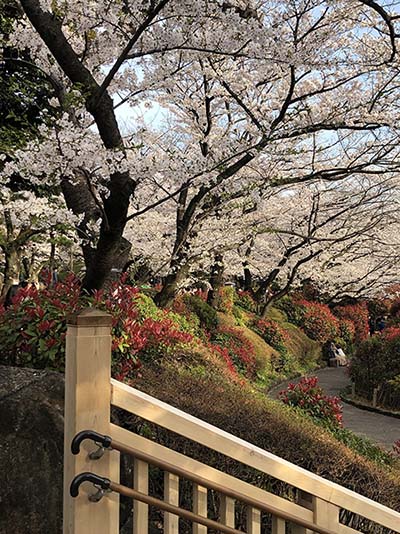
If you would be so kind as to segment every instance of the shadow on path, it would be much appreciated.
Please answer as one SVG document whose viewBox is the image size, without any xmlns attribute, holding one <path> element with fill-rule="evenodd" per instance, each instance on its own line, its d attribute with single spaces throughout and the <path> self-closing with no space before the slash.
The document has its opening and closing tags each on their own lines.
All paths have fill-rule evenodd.
<svg viewBox="0 0 400 534">
<path fill-rule="evenodd" d="M 388 450 L 392 450 L 393 443 L 400 438 L 400 419 L 363 410 L 349 404 L 342 402 L 343 410 L 343 420 L 344 426 L 359 435 L 370 439 Z M 334 396 L 340 396 L 341 391 L 350 384 L 346 368 L 326 368 L 310 374 L 309 376 L 318 376 L 319 383 L 327 395 Z M 278 397 L 278 393 L 290 383 L 298 383 L 301 377 L 287 381 L 273 388 L 268 393 L 269 396 L 276 399 Z"/>
</svg>

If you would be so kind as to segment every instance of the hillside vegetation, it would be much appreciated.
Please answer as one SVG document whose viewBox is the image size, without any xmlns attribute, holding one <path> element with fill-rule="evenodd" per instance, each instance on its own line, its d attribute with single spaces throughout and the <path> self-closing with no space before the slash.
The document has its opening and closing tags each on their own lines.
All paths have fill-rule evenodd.
<svg viewBox="0 0 400 534">
<path fill-rule="evenodd" d="M 217 310 L 208 305 L 201 294 L 179 296 L 170 310 L 157 308 L 150 296 L 133 287 L 116 282 L 109 290 L 85 298 L 79 297 L 79 284 L 70 279 L 43 290 L 29 288 L 21 289 L 12 306 L 2 311 L 0 319 L 0 345 L 5 359 L 9 365 L 14 365 L 63 370 L 66 325 L 65 316 L 86 306 L 93 306 L 108 311 L 113 317 L 112 372 L 115 377 L 305 468 L 346 486 L 396 509 L 400 509 L 400 473 L 398 461 L 392 456 L 347 434 L 342 436 L 340 428 L 328 430 L 299 411 L 267 398 L 265 392 L 267 387 L 292 375 L 305 373 L 321 365 L 322 348 L 330 335 L 335 334 L 339 342 L 345 343 L 339 320 L 318 304 L 305 302 L 284 302 L 281 309 L 271 309 L 267 317 L 261 318 L 251 309 L 249 297 L 238 294 L 231 288 L 223 289 Z M 279 492 L 287 491 L 274 481 L 203 450 L 159 429 L 155 430 L 134 420 L 128 420 L 123 424 L 134 425 L 147 434 L 155 431 L 162 441 L 224 468 L 231 469 L 245 478 Z M 339 441 L 335 436 L 349 444 L 351 448 Z"/>
</svg>

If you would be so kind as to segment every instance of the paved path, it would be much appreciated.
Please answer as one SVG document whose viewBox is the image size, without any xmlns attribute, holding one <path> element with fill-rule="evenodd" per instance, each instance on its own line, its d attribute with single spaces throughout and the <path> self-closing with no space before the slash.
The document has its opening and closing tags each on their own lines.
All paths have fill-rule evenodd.
<svg viewBox="0 0 400 534">
<path fill-rule="evenodd" d="M 361 436 L 370 438 L 373 441 L 381 445 L 388 450 L 391 450 L 394 442 L 400 438 L 400 419 L 375 413 L 360 409 L 346 403 L 343 403 L 343 425 Z M 314 372 L 311 376 L 317 376 L 320 384 L 327 394 L 333 396 L 339 396 L 340 392 L 350 383 L 345 368 L 327 368 Z M 300 378 L 288 381 L 283 384 L 270 390 L 268 394 L 275 399 L 280 391 L 290 382 L 298 382 Z"/>
</svg>

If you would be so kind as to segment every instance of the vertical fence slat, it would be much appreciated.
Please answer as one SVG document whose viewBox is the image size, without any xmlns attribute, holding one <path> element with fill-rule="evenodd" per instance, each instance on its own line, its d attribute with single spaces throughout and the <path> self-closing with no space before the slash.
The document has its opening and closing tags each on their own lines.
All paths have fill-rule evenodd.
<svg viewBox="0 0 400 534">
<path fill-rule="evenodd" d="M 286 524 L 285 520 L 282 519 L 275 516 L 273 516 L 272 521 L 272 534 L 286 534 Z"/>
<path fill-rule="evenodd" d="M 230 527 L 235 527 L 235 500 L 231 498 L 221 494 L 220 505 L 220 519 L 223 524 Z"/>
<path fill-rule="evenodd" d="M 261 515 L 260 511 L 248 505 L 247 510 L 247 534 L 260 534 L 261 530 Z"/>
<path fill-rule="evenodd" d="M 133 534 L 148 534 L 148 505 L 144 503 L 135 500 L 133 508 Z M 134 461 L 134 489 L 143 493 L 148 494 L 148 464 L 140 460 L 136 459 Z"/>
<path fill-rule="evenodd" d="M 196 484 L 193 484 L 193 512 L 197 514 L 202 516 L 207 517 L 207 488 L 205 488 Z M 193 534 L 207 534 L 207 527 L 196 523 L 193 523 Z"/>
<path fill-rule="evenodd" d="M 120 502 L 120 497 L 118 493 L 113 492 L 106 496 L 111 501 L 112 505 L 112 511 L 110 519 L 110 532 L 111 534 L 119 532 L 119 526 L 120 522 L 119 518 Z M 120 480 L 120 453 L 115 450 L 109 451 L 111 463 L 110 470 L 110 479 L 119 482 Z"/>
<path fill-rule="evenodd" d="M 314 496 L 313 501 L 314 523 L 319 526 L 328 528 L 334 531 L 339 531 L 339 514 L 340 510 L 339 507 L 325 501 Z"/>
<path fill-rule="evenodd" d="M 119 454 L 115 451 L 105 454 L 100 460 L 90 460 L 88 454 L 96 448 L 92 442 L 86 441 L 82 444 L 80 454 L 73 456 L 70 451 L 71 441 L 78 431 L 92 429 L 104 434 L 109 434 L 111 391 L 110 379 L 111 359 L 111 317 L 106 313 L 93 309 L 87 309 L 68 318 L 68 326 L 66 342 L 65 397 L 64 467 L 64 503 L 63 530 L 64 534 L 110 534 L 115 526 L 119 524 L 119 498 L 116 494 L 103 499 L 97 504 L 89 503 L 88 493 L 95 493 L 91 484 L 84 484 L 77 499 L 69 496 L 69 487 L 73 477 L 82 472 L 91 471 L 108 478 L 119 481 Z"/>
<path fill-rule="evenodd" d="M 164 476 L 164 497 L 165 501 L 178 506 L 179 504 L 179 477 L 165 471 Z M 178 516 L 166 512 L 164 515 L 164 534 L 178 534 L 179 530 L 179 520 Z"/>
<path fill-rule="evenodd" d="M 310 510 L 314 510 L 314 499 L 312 495 L 308 493 L 303 491 L 299 491 L 297 501 L 299 505 Z M 292 534 L 312 534 L 312 531 L 304 527 L 299 525 L 291 524 Z"/>
</svg>

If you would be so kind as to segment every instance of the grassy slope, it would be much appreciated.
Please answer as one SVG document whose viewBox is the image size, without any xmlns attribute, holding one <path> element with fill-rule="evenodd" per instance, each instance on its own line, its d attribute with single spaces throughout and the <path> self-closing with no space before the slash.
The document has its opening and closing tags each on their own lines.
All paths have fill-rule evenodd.
<svg viewBox="0 0 400 534">
<path fill-rule="evenodd" d="M 321 347 L 319 343 L 311 339 L 298 327 L 287 321 L 287 318 L 284 312 L 275 308 L 271 308 L 268 312 L 268 317 L 277 322 L 288 332 L 290 339 L 288 346 L 289 349 L 301 365 L 308 366 L 315 366 L 322 356 Z"/>
<path fill-rule="evenodd" d="M 333 481 L 355 490 L 368 497 L 400 510 L 400 470 L 395 467 L 382 467 L 355 453 L 318 426 L 279 403 L 269 399 L 257 392 L 249 385 L 239 385 L 230 383 L 209 368 L 207 374 L 200 375 L 191 371 L 182 361 L 178 363 L 174 361 L 166 362 L 145 370 L 143 375 L 134 386 L 169 403 L 288 460 Z M 221 468 L 221 459 L 198 446 L 185 442 L 162 431 L 156 432 L 163 442 Z M 253 475 L 242 468 L 242 476 L 251 480 Z M 263 484 L 273 488 L 274 482 L 264 481 Z M 237 472 L 238 466 L 233 466 L 233 472 Z"/>
<path fill-rule="evenodd" d="M 280 403 L 267 398 L 248 383 L 235 383 L 218 357 L 203 349 L 198 349 L 191 354 L 181 354 L 179 358 L 170 356 L 145 368 L 141 377 L 133 384 L 138 388 L 187 412 L 238 436 L 294 463 L 400 511 L 400 467 L 384 467 L 359 455 L 338 441 L 330 434 L 309 420 Z M 158 429 L 157 436 L 162 443 L 188 454 L 216 467 L 225 469 L 250 481 L 256 482 L 279 493 L 284 490 L 277 482 L 256 474 L 197 445 Z M 320 346 L 307 337 L 301 330 L 287 322 L 285 315 L 278 310 L 271 309 L 270 318 L 280 323 L 290 334 L 290 349 L 300 363 L 316 362 L 320 354 Z M 255 346 L 259 368 L 268 367 L 270 360 L 276 355 L 276 351 L 264 342 L 261 337 L 244 325 L 236 326 L 234 316 L 219 314 L 218 318 L 221 325 L 232 327 L 242 332 Z"/>
<path fill-rule="evenodd" d="M 222 313 L 218 313 L 219 325 L 232 328 L 243 334 L 252 344 L 255 350 L 256 364 L 257 371 L 262 371 L 265 369 L 269 368 L 269 364 L 272 358 L 278 357 L 278 352 L 269 345 L 256 333 L 245 325 L 238 326 L 235 321 L 235 318 L 231 315 Z"/>
</svg>

